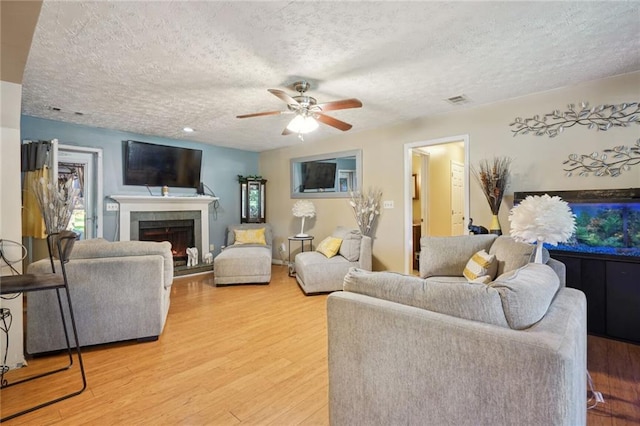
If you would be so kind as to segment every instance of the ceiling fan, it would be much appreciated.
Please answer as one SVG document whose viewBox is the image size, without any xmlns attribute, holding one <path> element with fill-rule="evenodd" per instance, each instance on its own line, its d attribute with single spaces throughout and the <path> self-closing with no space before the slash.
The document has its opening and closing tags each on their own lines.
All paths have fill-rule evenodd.
<svg viewBox="0 0 640 426">
<path fill-rule="evenodd" d="M 362 107 L 362 103 L 360 100 L 353 98 L 323 103 L 317 103 L 316 99 L 310 96 L 304 95 L 310 86 L 308 82 L 303 80 L 294 83 L 293 87 L 299 94 L 293 97 L 281 90 L 275 89 L 268 89 L 268 91 L 287 103 L 288 110 L 263 112 L 242 115 L 238 115 L 237 118 L 246 118 L 272 115 L 295 114 L 295 116 L 283 131 L 282 136 L 297 133 L 302 140 L 302 134 L 310 132 L 314 130 L 318 127 L 318 122 L 328 125 L 343 131 L 351 129 L 352 125 L 327 115 L 323 112 L 336 110 Z"/>
</svg>

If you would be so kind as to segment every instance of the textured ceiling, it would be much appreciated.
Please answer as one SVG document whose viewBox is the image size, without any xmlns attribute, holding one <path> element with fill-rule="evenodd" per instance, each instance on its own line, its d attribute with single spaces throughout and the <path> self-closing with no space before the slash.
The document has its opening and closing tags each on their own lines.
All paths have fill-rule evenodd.
<svg viewBox="0 0 640 426">
<path fill-rule="evenodd" d="M 352 97 L 362 100 L 363 108 L 328 112 L 331 116 L 353 124 L 352 133 L 461 108 L 467 108 L 596 79 L 640 70 L 640 2 L 444 2 L 178 1 L 73 1 L 44 1 L 23 78 L 23 114 L 93 126 L 258 151 L 301 143 L 295 136 L 280 136 L 291 115 L 236 119 L 235 115 L 286 109 L 286 104 L 266 90 L 271 87 L 292 93 L 291 84 L 302 77 L 313 83 L 308 93 L 322 103 Z M 309 142 L 342 133 L 322 124 L 320 129 L 304 138 Z M 462 106 L 451 105 L 444 99 L 463 94 L 470 100 Z M 197 132 L 185 135 L 183 126 L 193 127 Z"/>
</svg>

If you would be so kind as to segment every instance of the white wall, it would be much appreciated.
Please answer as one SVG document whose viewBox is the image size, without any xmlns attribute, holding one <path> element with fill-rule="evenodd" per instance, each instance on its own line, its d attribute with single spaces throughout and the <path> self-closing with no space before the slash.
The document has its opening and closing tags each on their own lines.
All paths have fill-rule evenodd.
<svg viewBox="0 0 640 426">
<path fill-rule="evenodd" d="M 21 85 L 0 80 L 1 118 L 0 163 L 0 239 L 21 243 L 21 205 L 20 170 L 20 131 Z M 22 296 L 12 300 L 0 300 L 0 307 L 11 309 L 12 317 L 12 322 L 9 335 L 10 345 L 7 356 L 7 365 L 13 368 L 24 362 L 22 332 L 23 328 L 22 311 Z M 22 251 L 18 246 L 4 242 L 3 251 L 8 260 L 21 258 Z M 6 342 L 4 333 L 0 332 L 0 359 L 4 358 L 5 346 Z M 0 275 L 10 275 L 11 271 L 4 262 L 0 261 Z M 13 266 L 20 271 L 23 265 L 19 262 Z"/>
<path fill-rule="evenodd" d="M 409 245 L 404 236 L 404 144 L 465 134 L 469 135 L 470 165 L 476 165 L 480 159 L 491 158 L 496 155 L 513 157 L 513 177 L 499 215 L 503 231 L 509 233 L 508 213 L 512 205 L 512 194 L 516 191 L 627 188 L 640 186 L 640 167 L 636 166 L 619 177 L 566 178 L 562 162 L 572 153 L 582 154 L 622 145 L 632 145 L 640 136 L 640 125 L 598 132 L 576 125 L 554 139 L 529 135 L 513 137 L 509 125 L 517 116 L 526 117 L 548 113 L 556 109 L 564 110 L 567 104 L 588 101 L 593 105 L 640 101 L 640 72 L 636 72 L 488 105 L 420 119 L 370 131 L 356 132 L 352 131 L 313 143 L 307 142 L 287 148 L 263 152 L 260 156 L 260 173 L 269 181 L 267 195 L 267 219 L 273 226 L 276 243 L 286 240 L 287 235 L 292 235 L 299 224 L 291 215 L 291 208 L 294 202 L 289 195 L 289 158 L 355 149 L 363 149 L 363 175 L 364 187 L 379 187 L 383 192 L 383 200 L 393 200 L 396 208 L 383 210 L 373 245 L 374 269 L 404 272 L 404 250 Z M 356 226 L 346 199 L 313 200 L 318 214 L 308 233 L 315 235 L 318 242 L 330 233 L 336 225 Z M 469 183 L 470 199 L 470 214 L 476 224 L 488 227 L 492 215 L 478 185 L 472 179 Z"/>
</svg>

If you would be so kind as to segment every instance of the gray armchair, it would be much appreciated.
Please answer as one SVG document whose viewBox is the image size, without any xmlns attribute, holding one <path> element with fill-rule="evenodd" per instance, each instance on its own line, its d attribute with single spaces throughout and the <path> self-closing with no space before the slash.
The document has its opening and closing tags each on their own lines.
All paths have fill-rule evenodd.
<svg viewBox="0 0 640 426">
<path fill-rule="evenodd" d="M 370 237 L 361 235 L 359 231 L 338 226 L 331 236 L 342 239 L 338 254 L 330 258 L 316 251 L 303 252 L 296 255 L 295 262 L 296 279 L 301 289 L 306 295 L 323 293 L 342 290 L 344 278 L 350 268 L 355 267 L 370 271 L 372 267 L 372 241 Z"/>
<path fill-rule="evenodd" d="M 86 346 L 135 339 L 142 341 L 156 340 L 163 330 L 169 309 L 171 288 L 173 280 L 173 261 L 170 243 L 138 241 L 110 242 L 103 239 L 76 241 L 66 268 L 70 294 L 76 319 L 80 346 Z M 28 353 L 39 353 L 59 350 L 67 347 L 64 336 L 56 298 L 52 292 L 32 292 L 27 296 L 26 347 Z M 52 272 L 49 258 L 28 265 L 28 273 Z"/>
</svg>

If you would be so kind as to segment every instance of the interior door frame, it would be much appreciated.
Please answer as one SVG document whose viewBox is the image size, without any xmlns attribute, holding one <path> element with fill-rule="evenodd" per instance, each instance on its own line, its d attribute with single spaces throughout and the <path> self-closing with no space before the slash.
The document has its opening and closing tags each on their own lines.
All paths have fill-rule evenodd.
<svg viewBox="0 0 640 426">
<path fill-rule="evenodd" d="M 412 261 L 411 257 L 413 249 L 412 226 L 413 222 L 412 213 L 412 204 L 413 200 L 412 195 L 412 157 L 413 149 L 423 147 L 458 142 L 463 142 L 464 146 L 464 200 L 465 204 L 464 211 L 465 218 L 470 217 L 469 194 L 469 134 L 460 135 L 406 143 L 403 145 L 404 155 L 404 233 L 404 273 L 408 275 L 411 271 Z"/>
<path fill-rule="evenodd" d="M 453 217 L 453 201 L 454 203 L 453 196 L 453 165 L 461 166 L 464 170 L 465 165 L 457 161 L 452 160 L 450 161 L 451 169 L 451 187 L 450 185 L 451 193 L 452 215 Z M 454 221 L 452 216 L 451 226 L 451 236 L 462 235 L 464 234 L 464 222 L 467 217 L 465 212 L 463 210 L 462 227 L 462 234 L 455 234 L 453 227 Z M 463 204 L 464 202 L 464 194 L 466 191 L 466 184 L 464 181 L 464 174 L 462 178 L 463 189 L 462 187 L 463 197 Z"/>
<path fill-rule="evenodd" d="M 100 148 L 94 148 L 60 144 L 55 139 L 53 145 L 52 172 L 52 176 L 58 176 L 58 164 L 59 158 L 58 151 L 63 150 L 68 152 L 87 153 L 91 154 L 95 163 L 95 216 L 96 214 L 95 223 L 95 238 L 103 238 L 103 204 L 104 200 L 103 191 L 103 150 Z"/>
</svg>

